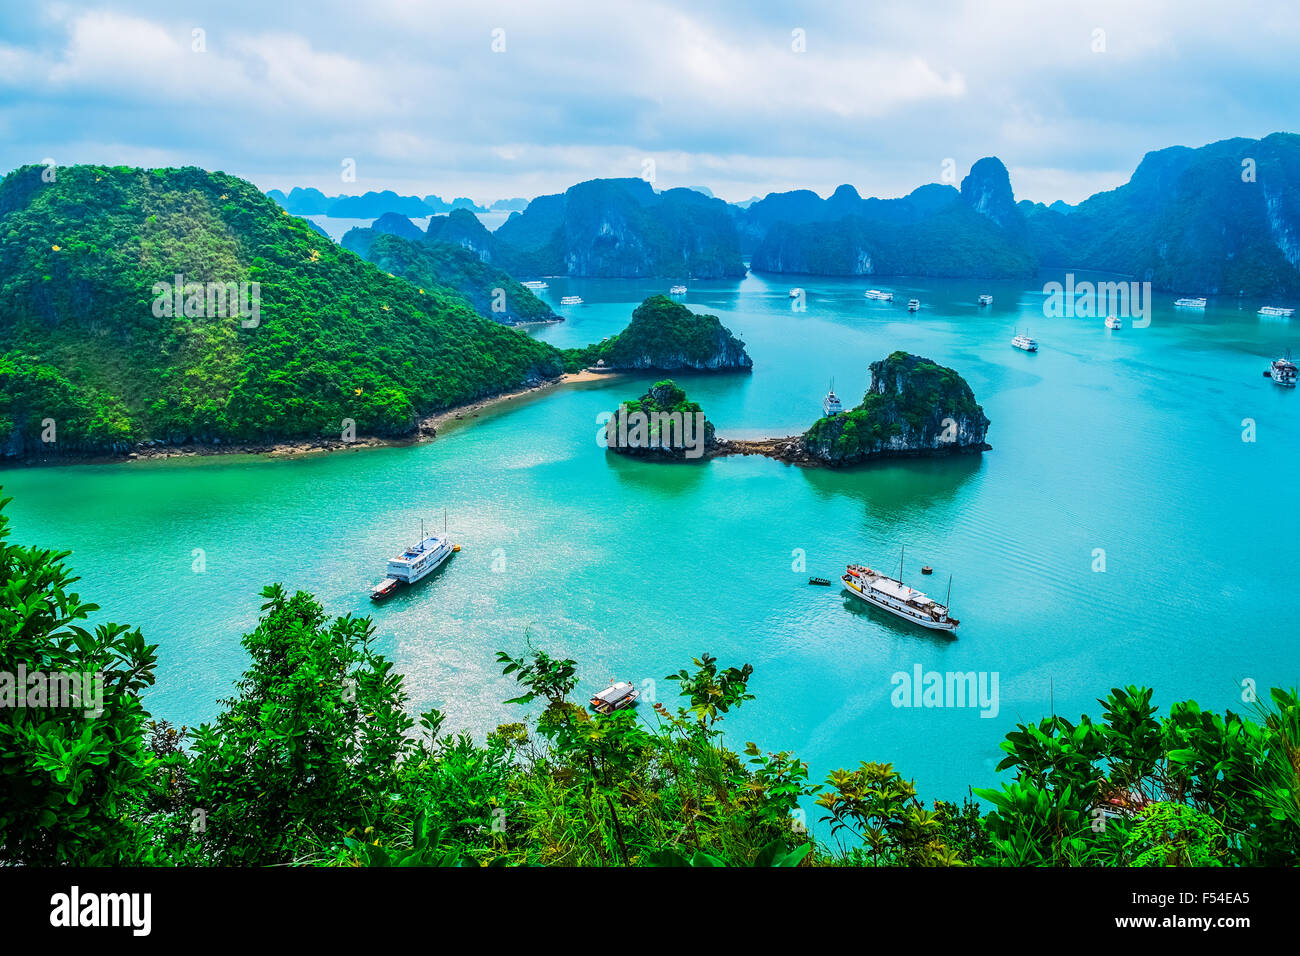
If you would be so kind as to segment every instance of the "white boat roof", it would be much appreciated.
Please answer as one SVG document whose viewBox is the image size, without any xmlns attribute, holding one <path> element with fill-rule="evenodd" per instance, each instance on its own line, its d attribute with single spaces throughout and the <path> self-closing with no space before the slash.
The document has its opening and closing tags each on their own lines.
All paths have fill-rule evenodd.
<svg viewBox="0 0 1300 956">
<path fill-rule="evenodd" d="M 607 703 L 612 703 L 622 699 L 632 692 L 634 688 L 629 682 L 618 682 L 596 693 L 594 698 Z"/>
<path fill-rule="evenodd" d="M 407 563 L 419 557 L 426 552 L 437 548 L 445 541 L 440 535 L 430 534 L 420 543 L 407 549 L 390 559 L 390 563 L 394 562 Z"/>
</svg>

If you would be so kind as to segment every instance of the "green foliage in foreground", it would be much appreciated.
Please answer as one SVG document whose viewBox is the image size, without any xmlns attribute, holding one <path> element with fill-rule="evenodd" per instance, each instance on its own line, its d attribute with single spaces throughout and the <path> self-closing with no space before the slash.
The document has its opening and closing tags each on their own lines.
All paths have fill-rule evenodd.
<svg viewBox="0 0 1300 956">
<path fill-rule="evenodd" d="M 814 784 L 797 756 L 748 744 L 739 754 L 725 744 L 720 725 L 738 708 L 752 705 L 751 666 L 725 667 L 705 654 L 665 680 L 678 684 L 680 700 L 597 716 L 574 700 L 578 663 L 534 648 L 497 658 L 519 685 L 519 719 L 500 726 L 481 742 L 443 730 L 444 716 L 433 710 L 411 721 L 400 676 L 372 647 L 369 619 L 331 618 L 311 595 L 267 587 L 261 620 L 243 640 L 250 664 L 216 721 L 192 731 L 149 722 L 139 695 L 153 680 L 154 648 L 121 624 L 100 625 L 92 632 L 79 624 L 93 608 L 73 593 L 63 554 L 12 545 L 0 510 L 0 670 L 96 670 L 105 673 L 103 712 L 97 717 L 50 703 L 0 709 L 0 863 L 409 866 L 544 865 L 750 866 L 1153 865 L 1296 865 L 1300 860 L 1300 708 L 1295 691 L 1276 690 L 1253 718 L 1205 712 L 1188 700 L 1158 718 L 1149 688 L 1114 689 L 1104 701 L 1102 719 L 1050 717 L 1007 734 L 1001 768 L 1015 774 L 1000 790 L 981 791 L 988 813 L 974 802 L 922 804 L 912 784 L 888 764 L 867 762 Z M 813 841 L 802 820 L 813 807 L 830 842 Z"/>
</svg>

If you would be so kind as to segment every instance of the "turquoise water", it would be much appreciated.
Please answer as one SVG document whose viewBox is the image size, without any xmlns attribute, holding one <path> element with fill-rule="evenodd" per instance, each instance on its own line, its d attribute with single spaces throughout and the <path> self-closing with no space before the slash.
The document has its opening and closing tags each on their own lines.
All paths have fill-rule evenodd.
<svg viewBox="0 0 1300 956">
<path fill-rule="evenodd" d="M 245 663 L 239 636 L 255 622 L 263 583 L 313 590 L 333 613 L 372 614 L 382 648 L 407 676 L 413 709 L 444 708 L 449 725 L 481 734 L 517 715 L 493 652 L 522 650 L 526 639 L 579 660 L 585 694 L 617 675 L 669 699 L 675 686 L 661 679 L 706 651 L 725 664 L 753 663 L 755 700 L 726 720 L 734 743 L 797 751 L 818 780 L 835 767 L 891 760 L 932 800 L 994 782 L 999 740 L 1017 721 L 1101 711 L 1094 700 L 1119 683 L 1153 684 L 1160 704 L 1192 696 L 1207 706 L 1241 708 L 1239 682 L 1298 683 L 1292 603 L 1297 575 L 1295 485 L 1300 458 L 1299 396 L 1261 377 L 1269 359 L 1300 336 L 1254 315 L 1259 303 L 1213 303 L 1205 314 L 1175 314 L 1163 295 L 1150 328 L 1107 332 L 1099 319 L 1044 319 L 1040 284 L 879 281 L 898 295 L 893 306 L 863 300 L 864 282 L 801 278 L 780 284 L 752 278 L 693 285 L 687 303 L 718 315 L 749 344 L 754 373 L 682 379 L 724 436 L 766 437 L 799 431 L 818 415 L 828 379 L 855 402 L 868 384 L 867 363 L 900 348 L 926 355 L 963 373 L 992 422 L 985 456 L 881 465 L 848 472 L 800 469 L 757 457 L 674 466 L 610 458 L 596 445 L 596 414 L 644 391 L 650 376 L 578 385 L 516 400 L 446 430 L 434 444 L 282 460 L 218 458 L 1 472 L 18 541 L 71 549 L 83 594 L 160 645 L 158 681 L 148 700 L 153 714 L 187 724 L 211 718 Z M 905 543 L 907 581 L 942 598 L 949 578 L 961 635 L 953 641 L 854 603 L 838 589 L 807 586 L 810 574 L 837 579 L 847 561 L 893 568 Z M 661 282 L 551 280 L 549 295 L 583 294 L 568 323 L 535 333 L 559 346 L 590 342 L 623 328 L 634 305 Z M 434 577 L 377 608 L 365 596 L 395 548 L 415 538 L 421 515 L 440 523 L 443 506 L 463 551 Z M 894 708 L 890 676 L 919 664 L 926 670 L 997 672 L 1000 711 L 990 720 L 971 708 Z M 1024 355 L 1007 344 L 1018 326 L 1040 340 L 1040 353 Z M 785 289 L 796 280 L 808 290 L 807 312 L 793 312 Z M 1244 418 L 1256 421 L 1257 441 L 1242 442 Z M 909 318 L 902 303 L 914 295 L 925 307 Z M 1105 549 L 1106 572 L 1093 571 L 1095 549 Z M 973 305 L 984 290 L 996 296 L 991 309 Z"/>
</svg>

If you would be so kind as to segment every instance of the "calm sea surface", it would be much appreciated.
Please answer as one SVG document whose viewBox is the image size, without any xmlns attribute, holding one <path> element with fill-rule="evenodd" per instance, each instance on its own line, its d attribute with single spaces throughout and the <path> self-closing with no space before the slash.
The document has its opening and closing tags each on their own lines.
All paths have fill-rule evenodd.
<svg viewBox="0 0 1300 956">
<path fill-rule="evenodd" d="M 879 465 L 849 472 L 800 469 L 757 457 L 674 466 L 612 458 L 595 444 L 597 414 L 645 391 L 650 376 L 573 386 L 513 401 L 446 430 L 434 444 L 275 461 L 235 457 L 0 471 L 17 542 L 70 549 L 82 594 L 160 645 L 158 679 L 147 703 L 155 716 L 191 724 L 212 718 L 246 662 L 238 640 L 256 619 L 264 583 L 314 591 L 332 613 L 372 614 L 382 649 L 406 676 L 413 709 L 444 708 L 448 724 L 481 734 L 518 715 L 493 654 L 534 643 L 579 660 L 585 696 L 615 677 L 632 679 L 669 701 L 676 686 L 662 679 L 705 651 L 726 665 L 752 662 L 755 699 L 725 721 L 734 744 L 797 752 L 816 778 L 863 760 L 892 761 L 931 800 L 995 782 L 999 740 L 1020 721 L 1101 710 L 1094 700 L 1118 684 L 1154 685 L 1160 705 L 1190 697 L 1214 708 L 1242 709 L 1240 683 L 1297 684 L 1297 477 L 1300 473 L 1300 396 L 1261 377 L 1271 357 L 1300 340 L 1296 326 L 1257 318 L 1259 302 L 1215 301 L 1204 314 L 1176 313 L 1160 293 L 1150 328 L 1108 332 L 1099 318 L 1045 318 L 1040 284 L 877 280 L 897 295 L 894 305 L 864 301 L 866 282 L 797 278 L 781 281 L 694 282 L 686 303 L 718 316 L 747 342 L 755 372 L 680 380 L 726 437 L 791 435 L 813 421 L 830 379 L 850 405 L 868 386 L 868 363 L 900 348 L 927 356 L 964 374 L 992 422 L 985 456 Z M 905 580 L 942 599 L 950 578 L 959 639 L 928 633 L 806 580 L 813 574 L 836 581 L 849 561 L 893 569 L 906 545 Z M 536 333 L 559 346 L 590 343 L 623 328 L 635 304 L 665 283 L 555 279 L 546 295 L 582 294 L 586 305 L 561 308 L 570 321 Z M 417 537 L 421 515 L 440 526 L 444 506 L 462 551 L 435 576 L 377 608 L 365 596 L 391 553 Z M 997 673 L 999 710 L 893 707 L 891 676 L 919 664 L 925 671 Z M 1012 350 L 1008 340 L 1026 327 L 1042 346 L 1036 355 Z M 808 291 L 806 312 L 792 311 L 786 288 L 797 281 Z M 902 303 L 914 295 L 925 305 L 911 317 Z M 1244 419 L 1254 420 L 1255 441 L 1243 441 Z M 990 309 L 973 304 L 985 290 L 996 297 Z M 207 570 L 192 571 L 199 548 Z"/>
</svg>

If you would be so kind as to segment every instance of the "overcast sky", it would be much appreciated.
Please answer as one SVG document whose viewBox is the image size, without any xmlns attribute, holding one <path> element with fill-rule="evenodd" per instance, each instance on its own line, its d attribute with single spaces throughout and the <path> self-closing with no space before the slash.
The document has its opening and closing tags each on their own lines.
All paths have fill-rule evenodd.
<svg viewBox="0 0 1300 956">
<path fill-rule="evenodd" d="M 652 162 L 656 186 L 705 186 L 731 201 L 801 186 L 826 193 L 850 182 L 864 195 L 895 196 L 943 178 L 946 160 L 958 179 L 983 155 L 998 155 L 1010 169 L 1017 198 L 1074 201 L 1124 182 L 1147 150 L 1300 129 L 1300 14 L 1295 1 L 1223 3 L 1184 0 L 844 3 L 707 2 L 410 2 L 403 0 L 184 3 L 179 1 L 8 3 L 0 11 L 0 166 L 5 171 L 27 162 L 197 165 L 245 176 L 263 187 L 316 186 L 331 195 L 381 189 L 482 200 L 556 192 L 587 178 L 644 175 Z M 341 178 L 346 159 L 355 160 L 356 182 Z"/>
</svg>

